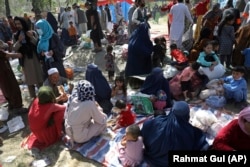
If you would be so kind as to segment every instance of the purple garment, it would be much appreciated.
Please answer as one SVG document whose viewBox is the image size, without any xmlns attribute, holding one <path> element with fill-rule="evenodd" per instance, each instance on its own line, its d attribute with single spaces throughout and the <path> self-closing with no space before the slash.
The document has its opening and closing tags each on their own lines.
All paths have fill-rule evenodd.
<svg viewBox="0 0 250 167">
<path fill-rule="evenodd" d="M 127 140 L 125 149 L 122 145 L 122 148 L 119 148 L 119 158 L 123 166 L 127 165 L 132 167 L 136 166 L 140 164 L 143 158 L 143 144 L 142 137 L 139 137 L 137 141 L 128 141 Z"/>
</svg>

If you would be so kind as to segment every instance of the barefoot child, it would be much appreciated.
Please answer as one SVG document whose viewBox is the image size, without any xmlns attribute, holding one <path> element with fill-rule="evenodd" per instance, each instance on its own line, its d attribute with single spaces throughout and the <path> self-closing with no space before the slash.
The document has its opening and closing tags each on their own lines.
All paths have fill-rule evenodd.
<svg viewBox="0 0 250 167">
<path fill-rule="evenodd" d="M 115 67 L 113 66 L 115 66 L 114 62 L 114 58 L 115 58 L 114 54 L 112 54 L 113 48 L 111 45 L 108 45 L 106 48 L 106 53 L 105 57 L 106 63 L 106 71 L 108 71 L 108 75 L 109 81 L 113 81 L 114 76 L 115 72 Z"/>
<path fill-rule="evenodd" d="M 126 128 L 126 133 L 124 137 L 122 139 L 120 145 L 121 145 L 119 149 L 119 159 L 121 162 L 123 166 L 130 166 L 132 167 L 140 165 L 141 162 L 143 157 L 143 147 L 144 149 L 142 138 L 140 135 L 140 129 L 138 125 L 134 124 L 129 126 Z"/>
</svg>

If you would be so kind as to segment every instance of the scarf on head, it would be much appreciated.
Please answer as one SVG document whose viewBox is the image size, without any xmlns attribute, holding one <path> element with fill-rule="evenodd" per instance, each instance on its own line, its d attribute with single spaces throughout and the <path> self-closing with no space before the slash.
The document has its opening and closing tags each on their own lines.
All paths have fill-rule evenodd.
<svg viewBox="0 0 250 167">
<path fill-rule="evenodd" d="M 42 36 L 39 36 L 39 41 L 37 47 L 37 51 L 40 55 L 41 52 L 43 52 L 49 51 L 49 41 L 52 36 L 54 32 L 52 28 L 48 22 L 44 19 L 40 19 L 35 25 L 35 27 L 36 27 L 42 30 L 43 32 Z"/>
<path fill-rule="evenodd" d="M 94 87 L 89 81 L 85 80 L 80 80 L 78 83 L 77 91 L 78 99 L 78 100 L 83 101 L 92 100 L 90 101 L 95 101 L 95 91 Z"/>
<path fill-rule="evenodd" d="M 38 92 L 38 96 L 39 104 L 41 104 L 54 103 L 56 98 L 51 87 L 46 86 L 42 86 L 39 90 Z"/>
<path fill-rule="evenodd" d="M 36 46 L 32 43 L 30 42 L 30 38 L 28 37 L 26 33 L 30 30 L 28 25 L 24 18 L 20 17 L 17 17 L 17 15 L 14 19 L 14 23 L 15 21 L 19 21 L 20 22 L 22 26 L 22 30 L 18 30 L 14 36 L 15 40 L 17 41 L 19 37 L 19 36 L 22 32 L 25 37 L 25 39 L 20 43 L 22 44 L 18 51 L 23 55 L 25 55 L 29 59 L 33 58 L 33 51 L 35 51 Z M 20 65 L 23 66 L 24 58 L 24 56 L 23 57 L 19 59 Z"/>
<path fill-rule="evenodd" d="M 238 123 L 241 129 L 245 134 L 250 135 L 250 133 L 246 131 L 244 123 L 245 123 L 245 120 L 249 122 L 250 122 L 250 107 L 246 107 L 246 108 L 242 110 L 239 114 Z"/>
</svg>

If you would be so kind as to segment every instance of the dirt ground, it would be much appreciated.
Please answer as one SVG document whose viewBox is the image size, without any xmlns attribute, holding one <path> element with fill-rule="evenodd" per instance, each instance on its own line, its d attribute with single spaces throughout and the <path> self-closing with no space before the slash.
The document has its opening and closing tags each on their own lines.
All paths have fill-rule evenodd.
<svg viewBox="0 0 250 167">
<path fill-rule="evenodd" d="M 25 124 L 25 128 L 15 133 L 11 134 L 10 135 L 8 131 L 0 135 L 4 138 L 3 146 L 0 149 L 0 166 L 7 167 L 26 167 L 30 166 L 34 159 L 25 148 L 21 148 L 21 142 L 30 132 L 27 122 L 27 114 L 23 114 L 22 117 Z M 94 161 L 85 158 L 78 153 L 73 151 L 68 151 L 61 142 L 60 142 L 42 151 L 43 158 L 48 157 L 52 163 L 48 166 L 59 167 L 75 167 L 79 166 L 88 167 L 98 167 L 102 165 Z M 86 66 L 89 63 L 96 63 L 106 76 L 106 72 L 104 69 L 104 57 L 105 51 L 95 54 L 89 50 L 74 50 L 74 52 L 69 49 L 68 52 L 69 58 L 65 61 L 72 65 L 79 67 L 83 71 L 76 73 L 75 80 L 83 79 Z M 164 19 L 164 24 L 151 24 L 152 28 L 151 31 L 162 33 L 167 33 L 167 27 Z M 125 62 L 117 55 L 116 64 L 116 74 L 124 70 Z M 233 110 L 236 112 L 239 110 L 232 105 L 225 106 L 227 110 Z M 115 48 L 115 52 L 119 54 L 121 50 L 120 48 Z M 30 101 L 26 99 L 25 102 L 25 106 L 29 105 Z"/>
</svg>

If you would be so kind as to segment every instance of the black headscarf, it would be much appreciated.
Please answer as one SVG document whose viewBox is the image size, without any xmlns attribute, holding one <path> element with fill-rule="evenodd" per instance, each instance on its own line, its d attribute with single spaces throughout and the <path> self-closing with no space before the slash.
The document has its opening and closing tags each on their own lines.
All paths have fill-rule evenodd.
<svg viewBox="0 0 250 167">
<path fill-rule="evenodd" d="M 20 59 L 19 60 L 20 65 L 23 66 L 24 59 L 27 55 L 28 60 L 29 59 L 33 58 L 34 51 L 36 51 L 36 46 L 32 43 L 31 43 L 30 39 L 27 35 L 26 33 L 30 30 L 28 24 L 25 20 L 24 18 L 20 17 L 16 17 L 15 16 L 14 21 L 20 21 L 20 24 L 21 22 L 23 28 L 21 29 L 23 30 L 18 30 L 14 36 L 14 39 L 17 41 L 20 34 L 23 33 L 25 35 L 25 39 L 26 40 L 22 41 L 22 45 L 19 49 L 18 51 L 24 56 Z"/>
<path fill-rule="evenodd" d="M 52 28 L 55 34 L 56 32 L 57 34 L 58 24 L 58 23 L 56 19 L 51 12 L 48 12 L 47 15 L 47 19 L 46 20 L 48 21 Z"/>
</svg>

